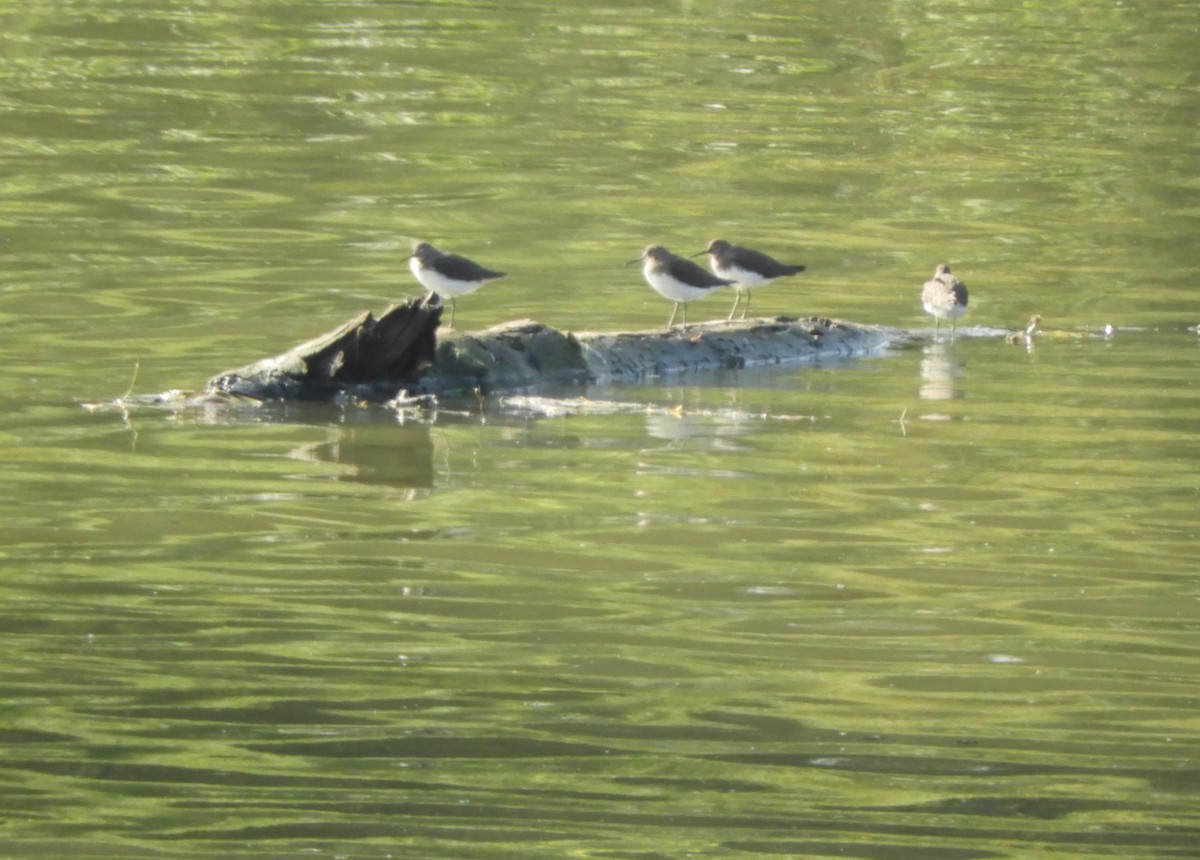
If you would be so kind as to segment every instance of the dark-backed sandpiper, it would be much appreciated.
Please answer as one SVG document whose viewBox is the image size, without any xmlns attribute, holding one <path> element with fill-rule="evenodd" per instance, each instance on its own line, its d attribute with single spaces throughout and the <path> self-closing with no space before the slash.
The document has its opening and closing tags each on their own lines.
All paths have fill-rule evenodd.
<svg viewBox="0 0 1200 860">
<path fill-rule="evenodd" d="M 707 295 L 717 288 L 734 285 L 732 280 L 717 277 L 690 260 L 673 254 L 661 245 L 649 245 L 638 259 L 629 261 L 628 265 L 643 261 L 643 274 L 646 281 L 656 292 L 675 303 L 667 328 L 672 327 L 677 312 L 682 304 L 683 310 L 683 325 L 686 325 L 686 310 L 688 302 Z"/>
<path fill-rule="evenodd" d="M 759 251 L 733 244 L 723 239 L 716 239 L 711 241 L 706 250 L 694 255 L 709 254 L 711 269 L 718 277 L 733 281 L 736 292 L 735 301 L 727 319 L 732 321 L 743 294 L 747 298 L 740 319 L 745 319 L 748 311 L 751 289 L 774 281 L 780 278 L 794 275 L 804 271 L 806 266 L 782 263 Z"/>
<path fill-rule="evenodd" d="M 415 244 L 409 259 L 410 269 L 418 281 L 429 291 L 450 299 L 451 311 L 448 326 L 452 329 L 456 296 L 469 294 L 477 290 L 487 282 L 505 277 L 507 273 L 490 270 L 462 256 L 443 252 L 427 242 L 422 241 Z"/>
</svg>

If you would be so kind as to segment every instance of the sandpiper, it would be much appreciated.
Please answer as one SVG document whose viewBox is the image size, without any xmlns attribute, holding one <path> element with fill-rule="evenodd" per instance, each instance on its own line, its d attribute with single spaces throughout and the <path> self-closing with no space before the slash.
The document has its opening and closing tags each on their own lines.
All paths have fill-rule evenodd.
<svg viewBox="0 0 1200 860">
<path fill-rule="evenodd" d="M 750 290 L 783 277 L 791 276 L 805 271 L 805 266 L 782 263 L 761 252 L 733 244 L 723 239 L 713 239 L 705 250 L 692 256 L 710 255 L 710 265 L 714 274 L 721 278 L 734 281 L 735 301 L 726 321 L 732 321 L 743 293 L 747 298 L 740 318 L 745 320 L 750 301 Z"/>
<path fill-rule="evenodd" d="M 660 245 L 649 245 L 639 258 L 629 261 L 628 265 L 643 261 L 643 274 L 646 281 L 656 292 L 675 303 L 667 328 L 671 328 L 678 310 L 683 305 L 683 325 L 686 325 L 686 308 L 689 301 L 708 295 L 715 288 L 734 285 L 732 280 L 717 277 L 690 260 L 673 254 Z"/>
<path fill-rule="evenodd" d="M 964 283 L 951 273 L 949 266 L 943 263 L 938 265 L 932 278 L 924 284 L 921 297 L 924 310 L 935 317 L 935 339 L 941 319 L 949 319 L 951 323 L 951 340 L 954 335 L 955 320 L 966 312 L 968 301 L 968 292 Z"/>
<path fill-rule="evenodd" d="M 416 242 L 409 258 L 409 266 L 416 279 L 431 293 L 450 298 L 451 310 L 448 326 L 453 329 L 453 324 L 456 296 L 472 293 L 488 282 L 505 277 L 506 273 L 487 269 L 464 257 L 443 252 L 427 242 Z"/>
</svg>

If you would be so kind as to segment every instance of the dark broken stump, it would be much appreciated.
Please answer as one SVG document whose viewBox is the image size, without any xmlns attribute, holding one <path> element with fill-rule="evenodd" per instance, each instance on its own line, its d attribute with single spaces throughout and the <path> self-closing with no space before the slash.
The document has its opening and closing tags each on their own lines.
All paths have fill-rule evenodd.
<svg viewBox="0 0 1200 860">
<path fill-rule="evenodd" d="M 436 334 L 442 312 L 440 302 L 410 298 L 401 304 L 390 307 L 378 318 L 367 312 L 326 334 L 294 347 L 287 352 L 211 378 L 206 389 L 210 392 L 266 400 L 321 400 L 348 393 L 374 400 L 387 400 L 403 390 L 411 390 L 433 363 L 437 342 Z"/>
</svg>

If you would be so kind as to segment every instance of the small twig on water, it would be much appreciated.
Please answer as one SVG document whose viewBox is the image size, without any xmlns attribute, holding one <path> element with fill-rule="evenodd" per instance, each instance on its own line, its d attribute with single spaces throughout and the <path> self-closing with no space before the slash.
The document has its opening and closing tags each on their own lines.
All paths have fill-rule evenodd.
<svg viewBox="0 0 1200 860">
<path fill-rule="evenodd" d="M 126 391 L 118 400 L 118 402 L 123 402 L 127 400 L 133 392 L 137 379 L 140 368 L 140 362 L 135 362 L 132 377 Z"/>
</svg>

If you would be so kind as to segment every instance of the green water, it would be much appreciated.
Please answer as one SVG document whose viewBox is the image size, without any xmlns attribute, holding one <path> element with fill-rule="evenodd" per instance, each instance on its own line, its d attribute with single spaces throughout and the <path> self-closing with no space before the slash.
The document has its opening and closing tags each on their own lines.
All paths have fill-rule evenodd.
<svg viewBox="0 0 1200 860">
<path fill-rule="evenodd" d="M 1196 240 L 1200 218 L 1200 8 L 1194 3 L 836 3 L 89 2 L 7 4 L 0 14 L 0 320 L 4 327 L 0 441 L 0 857 L 650 858 L 655 857 L 1185 858 L 1200 855 L 1200 635 L 1200 410 Z M 419 237 L 511 274 L 457 303 L 460 329 L 528 316 L 562 328 L 612 330 L 661 326 L 671 309 L 625 263 L 651 241 L 690 255 L 717 235 L 759 247 L 809 271 L 755 293 L 754 310 L 932 329 L 917 300 L 921 283 L 943 259 L 969 284 L 972 302 L 955 343 L 922 340 L 870 359 L 589 390 L 565 412 L 490 399 L 415 418 L 380 408 L 270 407 L 230 411 L 85 410 L 134 389 L 198 388 L 209 375 L 276 352 L 418 290 L 402 260 Z M 1036 312 L 1048 332 L 1027 350 L 1000 337 Z M 725 297 L 694 303 L 690 320 L 725 316 Z"/>
</svg>

